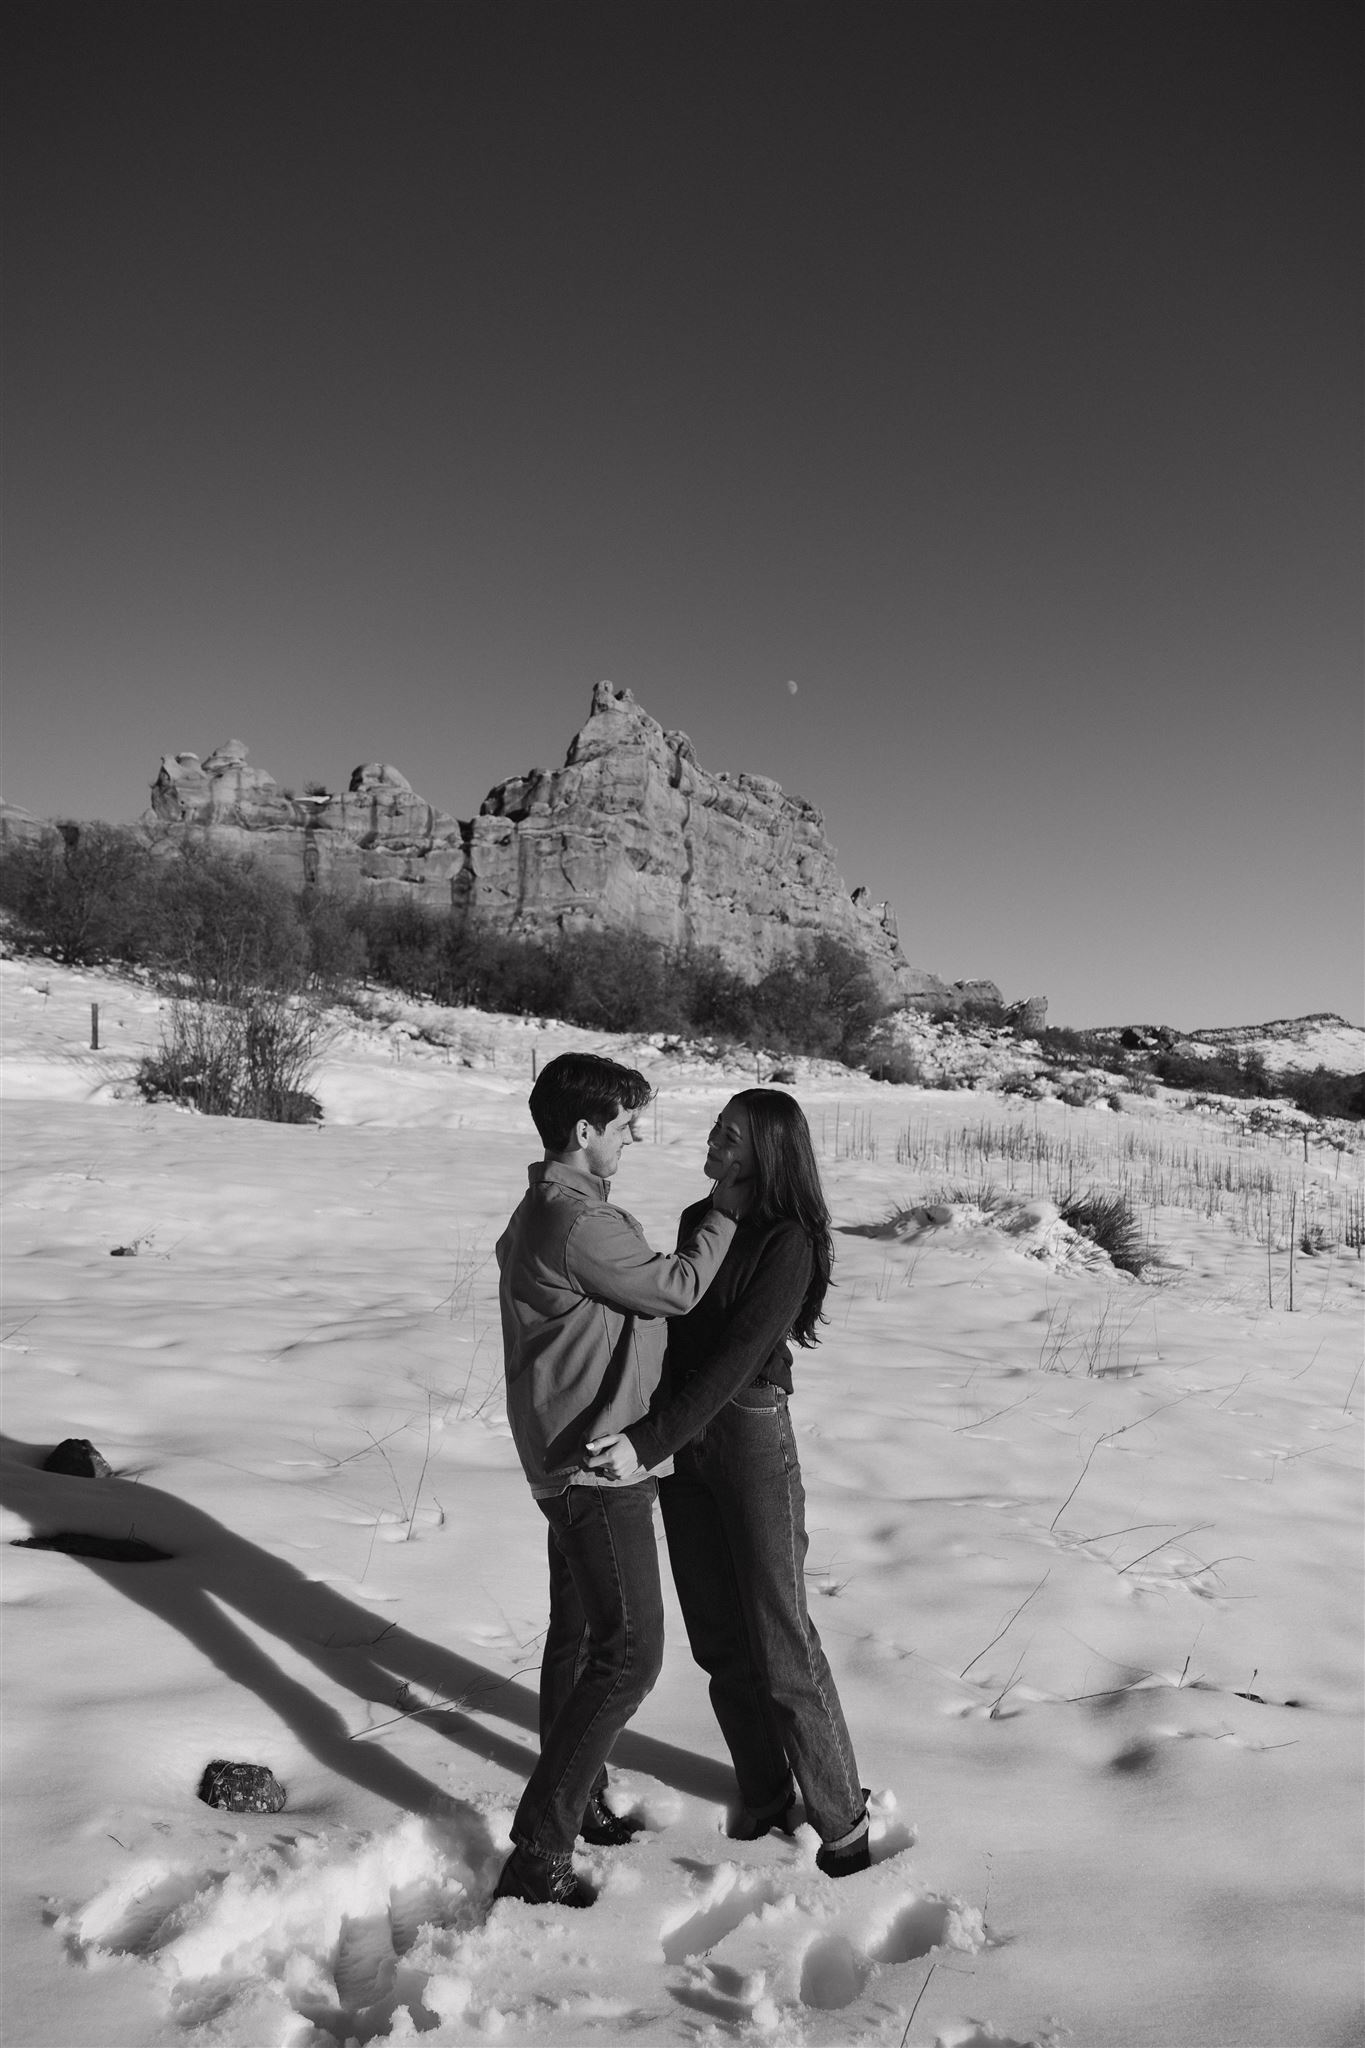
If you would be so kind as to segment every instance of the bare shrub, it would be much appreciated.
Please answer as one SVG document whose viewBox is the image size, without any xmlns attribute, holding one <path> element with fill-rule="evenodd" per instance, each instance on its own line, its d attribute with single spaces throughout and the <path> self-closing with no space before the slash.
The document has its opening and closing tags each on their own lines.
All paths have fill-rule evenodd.
<svg viewBox="0 0 1365 2048">
<path fill-rule="evenodd" d="M 1000 1094 L 1034 1100 L 1042 1099 L 1047 1090 L 1035 1073 L 1026 1069 L 1009 1070 L 1001 1078 L 998 1084 Z"/>
<path fill-rule="evenodd" d="M 1071 1074 L 1058 1080 L 1055 1088 L 1056 1098 L 1067 1106 L 1079 1108 L 1089 1107 L 1097 1101 L 1101 1093 L 1101 1083 L 1093 1074 Z"/>
<path fill-rule="evenodd" d="M 257 990 L 224 1004 L 183 998 L 171 1004 L 158 1051 L 142 1060 L 136 1078 L 140 1091 L 147 1100 L 172 1100 L 210 1115 L 259 1119 L 283 1123 L 319 1122 L 322 1107 L 306 1089 L 322 1047 L 322 1023 L 316 1010 L 279 992 Z"/>
<path fill-rule="evenodd" d="M 148 859 L 145 843 L 130 829 L 100 823 L 63 825 L 60 840 L 7 847 L 0 869 L 0 901 L 13 914 L 20 939 L 72 965 L 89 965 L 115 959 L 134 960 L 144 957 L 148 906 Z"/>
<path fill-rule="evenodd" d="M 924 1070 L 921 1062 L 907 1049 L 891 1048 L 877 1054 L 868 1069 L 871 1079 L 893 1084 L 918 1086 L 924 1084 Z"/>
<path fill-rule="evenodd" d="M 307 888 L 300 899 L 299 913 L 307 945 L 307 974 L 309 986 L 341 1000 L 354 985 L 364 981 L 369 967 L 366 936 L 355 920 L 353 903 L 340 895 Z"/>
<path fill-rule="evenodd" d="M 192 842 L 170 853 L 158 852 L 147 859 L 156 883 L 143 956 L 172 988 L 188 987 L 202 1000 L 231 1004 L 241 1001 L 243 990 L 259 988 L 290 989 L 302 986 L 307 970 L 307 944 L 294 892 L 247 858 L 218 854 Z"/>
</svg>

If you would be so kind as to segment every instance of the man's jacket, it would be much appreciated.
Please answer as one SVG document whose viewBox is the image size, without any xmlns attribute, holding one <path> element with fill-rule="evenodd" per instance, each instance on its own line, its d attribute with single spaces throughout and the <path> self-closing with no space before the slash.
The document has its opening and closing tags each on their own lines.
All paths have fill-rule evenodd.
<svg viewBox="0 0 1365 2048">
<path fill-rule="evenodd" d="M 722 1262 L 735 1232 L 735 1221 L 710 1206 L 677 1252 L 668 1256 L 651 1250 L 636 1219 L 608 1201 L 610 1183 L 550 1161 L 529 1167 L 529 1189 L 497 1244 L 508 1414 L 516 1447 L 534 1494 L 553 1495 L 584 1476 L 580 1461 L 586 1438 L 615 1433 L 644 1416 L 663 1372 L 667 1317 L 685 1314 L 701 1298 Z"/>
</svg>

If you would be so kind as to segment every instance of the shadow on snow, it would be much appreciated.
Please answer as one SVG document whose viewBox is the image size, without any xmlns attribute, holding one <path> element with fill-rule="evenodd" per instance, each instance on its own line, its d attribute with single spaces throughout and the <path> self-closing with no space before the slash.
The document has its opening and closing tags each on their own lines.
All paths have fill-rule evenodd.
<svg viewBox="0 0 1365 2048">
<path fill-rule="evenodd" d="M 230 1615 L 228 1608 L 314 1663 L 332 1683 L 399 1716 L 398 1696 L 403 1685 L 419 1686 L 449 1705 L 419 1710 L 421 1724 L 523 1780 L 530 1774 L 537 1748 L 485 1724 L 488 1718 L 538 1736 L 538 1692 L 456 1652 L 387 1622 L 171 1493 L 115 1477 L 96 1480 L 46 1473 L 39 1464 L 50 1448 L 0 1436 L 0 1502 L 25 1518 L 38 1537 L 64 1532 L 136 1541 L 168 1554 L 164 1562 L 118 1562 L 76 1553 L 81 1567 L 179 1632 L 232 1681 L 252 1689 L 324 1767 L 404 1809 L 427 1816 L 454 1808 L 486 1834 L 483 1820 L 372 1739 L 355 1740 L 338 1711 L 284 1670 Z M 628 1729 L 617 1741 L 613 1760 L 694 1796 L 719 1801 L 734 1795 L 728 1766 Z"/>
</svg>

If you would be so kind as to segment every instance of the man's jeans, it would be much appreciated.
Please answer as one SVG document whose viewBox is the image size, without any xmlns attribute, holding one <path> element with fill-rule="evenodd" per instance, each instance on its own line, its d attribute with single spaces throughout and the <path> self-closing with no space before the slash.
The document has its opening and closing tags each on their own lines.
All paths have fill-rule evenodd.
<svg viewBox="0 0 1365 2048">
<path fill-rule="evenodd" d="M 542 1856 L 570 1853 L 592 1793 L 606 1786 L 605 1764 L 617 1737 L 655 1684 L 662 1662 L 663 1612 L 652 1511 L 658 1487 L 653 1479 L 626 1486 L 570 1485 L 563 1493 L 538 1501 L 549 1525 L 550 1619 L 542 1662 L 540 1704 L 541 1753 L 514 1818 L 511 1833 L 515 1844 Z"/>
<path fill-rule="evenodd" d="M 759 1814 L 779 1806 L 794 1774 L 804 1799 L 807 1818 L 825 1842 L 841 1838 L 857 1825 L 866 1804 L 838 1694 L 806 1602 L 804 1493 L 786 1394 L 762 1384 L 745 1389 L 721 1410 L 675 1458 L 674 1475 L 660 1482 L 660 1500 L 672 1569 L 694 1659 L 710 1676 L 710 1699 L 733 1760 L 742 1804 Z"/>
</svg>

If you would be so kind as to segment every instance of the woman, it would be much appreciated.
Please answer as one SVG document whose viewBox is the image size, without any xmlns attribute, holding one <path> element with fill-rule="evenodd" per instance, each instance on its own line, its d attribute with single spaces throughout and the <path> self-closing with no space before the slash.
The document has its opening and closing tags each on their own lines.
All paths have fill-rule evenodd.
<svg viewBox="0 0 1365 2048">
<path fill-rule="evenodd" d="M 734 1762 L 742 1806 L 728 1831 L 743 1840 L 789 1825 L 798 1785 L 808 1820 L 822 1837 L 818 1866 L 836 1878 L 869 1867 L 867 1802 L 833 1679 L 806 1604 L 804 1494 L 787 1399 L 792 1389 L 789 1336 L 802 1346 L 815 1344 L 833 1258 L 829 1222 L 806 1118 L 793 1099 L 775 1090 L 750 1089 L 731 1098 L 710 1133 L 705 1172 L 713 1181 L 732 1168 L 741 1221 L 717 1276 L 698 1306 L 669 1325 L 667 1392 L 640 1423 L 588 1444 L 590 1466 L 620 1480 L 675 1456 L 674 1475 L 660 1480 L 659 1495 L 672 1568 L 694 1658 L 709 1675 L 711 1700 Z M 684 1211 L 679 1230 L 686 1234 L 704 1203 Z"/>
</svg>

